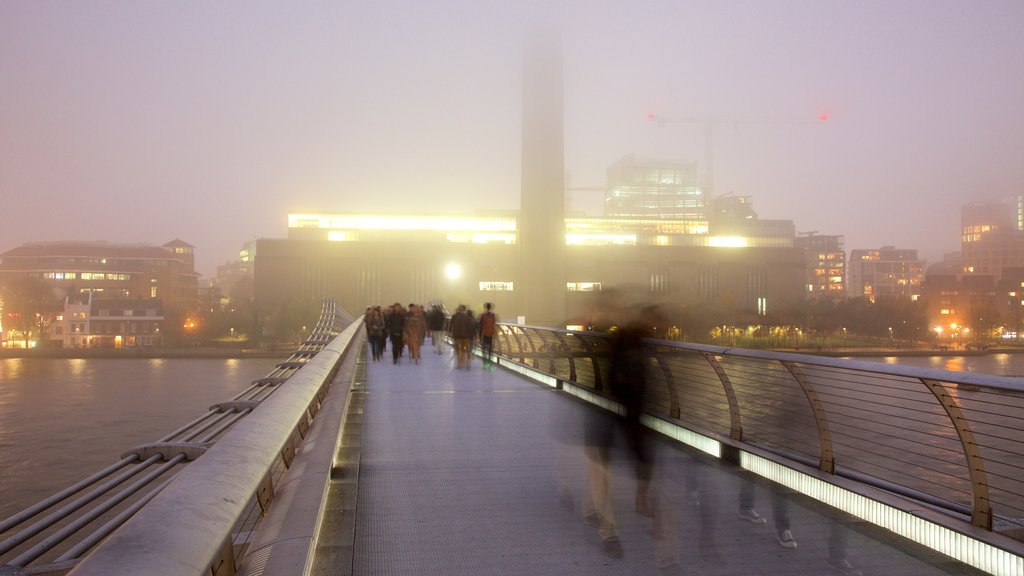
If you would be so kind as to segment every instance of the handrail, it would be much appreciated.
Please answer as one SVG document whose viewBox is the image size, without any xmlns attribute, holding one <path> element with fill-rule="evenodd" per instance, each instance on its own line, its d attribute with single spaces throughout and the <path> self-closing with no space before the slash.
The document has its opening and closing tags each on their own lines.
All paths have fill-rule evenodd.
<svg viewBox="0 0 1024 576">
<path fill-rule="evenodd" d="M 267 478 L 282 453 L 294 452 L 296 431 L 311 419 L 310 408 L 322 398 L 321 391 L 331 378 L 361 325 L 354 322 L 289 380 L 288 387 L 272 396 L 192 465 L 181 472 L 166 488 L 99 547 L 81 561 L 70 574 L 77 576 L 107 576 L 145 573 L 153 576 L 189 574 L 233 574 L 235 570 L 232 533 L 252 499 L 267 491 L 272 495 L 273 486 L 267 486 Z"/>
<path fill-rule="evenodd" d="M 71 569 L 88 550 L 125 523 L 136 509 L 140 509 L 171 481 L 196 464 L 197 459 L 233 433 L 233 429 L 250 418 L 254 408 L 272 398 L 277 391 L 291 388 L 290 379 L 317 356 L 353 319 L 332 301 L 324 301 L 319 320 L 304 342 L 285 361 L 230 400 L 210 407 L 209 411 L 156 441 L 127 450 L 119 461 L 54 495 L 5 520 L 0 520 L 0 574 L 29 572 L 34 573 L 61 574 Z M 294 453 L 293 445 L 280 456 L 272 474 L 267 474 L 256 501 L 265 504 L 282 469 L 288 465 L 289 450 Z M 309 407 L 309 419 L 314 415 L 322 398 L 318 393 L 315 400 Z M 240 527 L 239 535 L 255 527 L 255 521 Z M 309 424 L 303 422 L 295 435 L 297 439 Z M 249 516 L 258 504 L 249 503 Z"/>
<path fill-rule="evenodd" d="M 910 497 L 924 496 L 932 503 L 948 502 L 949 515 L 960 517 L 966 509 L 974 526 L 1024 540 L 1024 382 L 1017 378 L 911 367 L 785 352 L 754 350 L 647 339 L 648 385 L 644 410 L 654 416 L 734 442 L 739 442 L 778 454 L 793 454 L 794 460 L 810 462 L 825 474 L 872 482 L 875 486 Z M 600 375 L 607 372 L 614 335 L 594 332 L 572 332 L 541 327 L 500 324 L 502 347 L 494 353 L 596 394 L 611 398 Z"/>
</svg>

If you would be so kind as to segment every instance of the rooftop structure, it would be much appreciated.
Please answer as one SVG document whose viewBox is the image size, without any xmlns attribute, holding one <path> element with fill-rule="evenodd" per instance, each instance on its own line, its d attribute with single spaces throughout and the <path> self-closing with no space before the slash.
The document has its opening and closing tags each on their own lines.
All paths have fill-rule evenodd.
<svg viewBox="0 0 1024 576">
<path fill-rule="evenodd" d="M 917 249 L 897 249 L 891 245 L 876 249 L 857 249 L 851 251 L 849 265 L 849 292 L 851 297 L 865 296 L 873 301 L 877 298 L 903 298 L 915 300 L 921 295 L 921 285 L 924 275 L 924 262 L 918 258 Z"/>
<path fill-rule="evenodd" d="M 1024 266 L 1024 196 L 1015 196 L 1001 201 L 988 203 L 975 202 L 962 206 L 961 250 L 963 258 L 964 272 L 992 274 L 1000 278 L 1003 268 L 1020 267 Z"/>
</svg>

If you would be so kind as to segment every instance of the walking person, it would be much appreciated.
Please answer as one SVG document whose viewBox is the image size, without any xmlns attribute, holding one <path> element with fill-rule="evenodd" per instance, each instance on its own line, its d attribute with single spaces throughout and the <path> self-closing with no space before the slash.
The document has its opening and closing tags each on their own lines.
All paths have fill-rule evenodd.
<svg viewBox="0 0 1024 576">
<path fill-rule="evenodd" d="M 410 304 L 409 312 L 406 316 L 404 322 L 404 339 L 410 351 L 410 358 L 414 363 L 418 364 L 421 358 L 420 354 L 426 328 L 426 322 L 420 306 L 414 304 Z"/>
<path fill-rule="evenodd" d="M 395 302 L 392 307 L 386 318 L 385 323 L 386 330 L 391 342 L 393 360 L 393 364 L 398 364 L 403 350 L 404 329 L 405 313 L 400 303 Z"/>
<path fill-rule="evenodd" d="M 489 302 L 484 304 L 485 311 L 479 316 L 479 335 L 483 356 L 483 365 L 485 370 L 492 370 L 491 358 L 493 351 L 493 340 L 496 332 L 497 320 L 496 314 L 492 311 L 493 305 Z"/>
<path fill-rule="evenodd" d="M 383 315 L 379 307 L 373 307 L 369 312 L 366 319 L 367 333 L 371 348 L 372 358 L 374 362 L 380 361 L 383 353 L 383 347 L 385 335 L 385 328 Z"/>
<path fill-rule="evenodd" d="M 475 331 L 475 325 L 472 317 L 467 313 L 465 305 L 459 305 L 457 309 L 456 314 L 452 316 L 450 323 L 450 335 L 453 340 L 456 354 L 456 369 L 470 369 L 470 347 Z"/>
<path fill-rule="evenodd" d="M 443 349 L 444 331 L 445 317 L 440 305 L 435 303 L 427 314 L 427 323 L 430 331 L 432 344 L 435 354 L 443 354 Z"/>
</svg>

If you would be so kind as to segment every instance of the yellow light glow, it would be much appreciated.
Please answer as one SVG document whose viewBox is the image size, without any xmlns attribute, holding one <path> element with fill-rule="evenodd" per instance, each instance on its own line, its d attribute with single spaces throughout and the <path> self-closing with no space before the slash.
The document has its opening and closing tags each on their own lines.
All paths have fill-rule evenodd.
<svg viewBox="0 0 1024 576">
<path fill-rule="evenodd" d="M 714 247 L 733 248 L 748 247 L 747 238 L 738 236 L 712 236 L 708 238 L 708 246 Z"/>
<path fill-rule="evenodd" d="M 586 245 L 590 246 L 597 245 L 636 245 L 636 234 L 595 234 L 573 233 L 567 233 L 565 236 L 566 245 Z"/>
<path fill-rule="evenodd" d="M 445 277 L 451 280 L 456 280 L 461 278 L 463 270 L 460 264 L 452 262 L 446 265 L 444 271 Z"/>
<path fill-rule="evenodd" d="M 332 230 L 387 230 L 469 232 L 516 232 L 516 219 L 511 217 L 471 217 L 412 215 L 385 215 L 363 214 L 341 215 L 290 213 L 288 217 L 288 228 L 316 228 Z"/>
<path fill-rule="evenodd" d="M 449 242 L 458 243 L 471 243 L 478 244 L 497 243 L 509 245 L 516 243 L 516 234 L 512 233 L 447 233 L 446 238 Z"/>
<path fill-rule="evenodd" d="M 349 241 L 353 240 L 352 235 L 348 232 L 332 230 L 328 232 L 327 239 L 330 241 Z"/>
</svg>

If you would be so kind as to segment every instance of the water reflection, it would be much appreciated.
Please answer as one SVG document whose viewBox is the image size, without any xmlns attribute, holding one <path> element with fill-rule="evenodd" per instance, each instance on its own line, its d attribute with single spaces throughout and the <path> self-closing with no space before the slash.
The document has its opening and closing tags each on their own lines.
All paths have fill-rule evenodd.
<svg viewBox="0 0 1024 576">
<path fill-rule="evenodd" d="M 117 460 L 121 451 L 156 439 L 201 414 L 212 404 L 226 400 L 247 387 L 254 380 L 270 372 L 279 359 L 222 360 L 218 359 L 76 359 L 0 359 L 0 518 L 5 518 Z"/>
<path fill-rule="evenodd" d="M 872 358 L 868 357 L 858 359 L 880 362 L 890 365 L 930 368 L 942 370 L 1015 377 L 1024 377 L 1024 354 L 1008 353 L 999 353 L 995 354 L 927 356 L 892 356 Z"/>
<path fill-rule="evenodd" d="M 963 357 L 949 357 L 945 359 L 942 368 L 949 371 L 965 371 L 965 363 Z"/>
<path fill-rule="evenodd" d="M 71 376 L 78 378 L 83 376 L 86 368 L 86 359 L 69 359 L 68 364 Z"/>
</svg>

